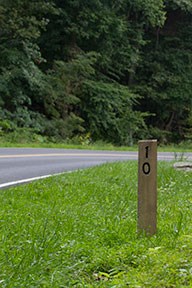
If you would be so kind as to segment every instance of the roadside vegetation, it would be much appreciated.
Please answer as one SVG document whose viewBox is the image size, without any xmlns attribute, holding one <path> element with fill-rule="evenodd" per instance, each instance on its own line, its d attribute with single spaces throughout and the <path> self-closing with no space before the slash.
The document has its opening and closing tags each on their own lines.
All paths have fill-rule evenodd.
<svg viewBox="0 0 192 288">
<path fill-rule="evenodd" d="M 51 0 L 47 1 L 41 0 L 0 0 L 0 135 L 6 135 L 10 133 L 11 137 L 21 138 L 21 129 L 41 142 L 46 138 L 58 141 L 73 141 L 90 142 L 101 141 L 120 146 L 134 145 L 140 138 L 157 139 L 162 144 L 180 143 L 184 141 L 191 141 L 192 127 L 192 16 L 192 0 L 123 0 L 119 1 L 93 0 Z"/>
<path fill-rule="evenodd" d="M 136 232 L 137 220 L 137 164 L 134 160 L 128 162 L 108 164 L 58 176 L 21 186 L 14 187 L 0 192 L 1 207 L 0 212 L 0 283 L 1 287 L 56 287 L 88 287 L 132 288 L 141 287 L 157 288 L 192 287 L 192 264 L 191 260 L 192 244 L 192 228 L 191 224 L 192 214 L 191 206 L 192 202 L 192 182 L 191 173 L 173 170 L 172 163 L 158 162 L 158 234 L 152 237 L 138 236 Z"/>
<path fill-rule="evenodd" d="M 6 133 L 0 133 L 0 147 L 11 147 L 46 148 L 53 148 L 74 149 L 78 149 L 101 150 L 106 150 L 129 151 L 138 151 L 138 145 L 136 142 L 131 145 L 115 145 L 106 141 L 100 140 L 94 141 L 91 139 L 89 134 L 84 136 L 84 137 L 79 135 L 71 139 L 64 139 L 59 141 L 55 138 L 43 136 L 34 132 L 33 129 L 29 129 L 17 128 L 15 131 Z M 158 151 L 181 153 L 183 154 L 183 158 L 185 158 L 185 152 L 192 152 L 192 143 L 189 139 L 189 141 L 184 141 L 178 144 L 170 144 L 164 145 L 158 141 Z M 179 155 L 175 155 L 175 160 L 178 160 L 177 157 Z"/>
<path fill-rule="evenodd" d="M 11 132 L 4 132 L 0 130 L 0 147 L 19 147 L 42 148 L 55 148 L 74 149 L 78 149 L 101 150 L 106 150 L 129 151 L 138 151 L 138 145 L 136 142 L 131 145 L 115 145 L 109 142 L 101 140 L 94 141 L 89 134 L 83 136 L 81 135 L 77 135 L 71 139 L 67 139 L 59 140 L 53 137 L 49 137 L 43 136 L 37 133 L 33 129 L 27 128 L 18 128 Z M 192 143 L 189 139 L 189 141 L 184 141 L 178 144 L 169 144 L 165 145 L 158 141 L 158 150 L 161 151 L 174 152 L 178 152 L 183 153 L 192 151 Z"/>
</svg>

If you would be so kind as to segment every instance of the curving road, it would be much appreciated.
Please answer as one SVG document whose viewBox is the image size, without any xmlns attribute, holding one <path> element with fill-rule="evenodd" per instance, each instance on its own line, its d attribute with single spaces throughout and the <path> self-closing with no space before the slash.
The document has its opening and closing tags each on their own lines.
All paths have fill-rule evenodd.
<svg viewBox="0 0 192 288">
<path fill-rule="evenodd" d="M 101 164 L 107 162 L 133 160 L 137 160 L 137 152 L 127 152 L 107 151 L 73 150 L 65 149 L 23 148 L 0 148 L 0 188 L 6 187 L 17 184 L 31 181 L 37 179 L 64 172 L 71 171 Z M 175 159 L 175 153 L 158 153 L 158 159 L 168 161 Z M 188 160 L 192 160 L 192 154 L 188 153 L 186 156 Z"/>
</svg>

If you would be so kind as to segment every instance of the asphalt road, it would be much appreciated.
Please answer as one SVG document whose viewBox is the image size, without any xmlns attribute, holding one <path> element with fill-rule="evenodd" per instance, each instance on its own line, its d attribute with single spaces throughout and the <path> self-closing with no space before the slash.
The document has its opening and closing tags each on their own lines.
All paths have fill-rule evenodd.
<svg viewBox="0 0 192 288">
<path fill-rule="evenodd" d="M 92 166 L 99 165 L 106 162 L 133 160 L 137 160 L 138 156 L 138 152 L 99 151 L 58 149 L 30 148 L 0 148 L 0 188 L 6 187 L 17 184 L 31 181 L 39 177 L 46 177 L 54 174 L 86 168 Z M 158 153 L 158 160 L 170 161 L 175 159 L 175 153 L 162 153 Z M 188 153 L 186 156 L 188 160 L 192 160 L 192 154 Z"/>
</svg>

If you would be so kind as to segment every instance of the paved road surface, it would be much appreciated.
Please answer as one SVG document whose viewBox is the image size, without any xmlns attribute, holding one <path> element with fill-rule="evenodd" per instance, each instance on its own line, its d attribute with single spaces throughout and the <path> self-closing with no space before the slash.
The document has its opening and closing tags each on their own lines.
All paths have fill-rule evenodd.
<svg viewBox="0 0 192 288">
<path fill-rule="evenodd" d="M 57 149 L 31 148 L 0 148 L 0 188 L 6 187 L 11 185 L 16 184 L 15 181 L 21 181 L 18 183 L 27 182 L 32 178 L 43 176 L 51 175 L 67 171 L 71 171 L 88 167 L 101 164 L 107 162 L 117 161 L 136 160 L 138 156 L 136 152 L 131 152 L 101 151 Z M 174 160 L 176 154 L 172 153 L 158 153 L 158 159 L 167 161 Z M 192 160 L 192 154 L 189 153 L 185 156 L 190 160 Z"/>
</svg>

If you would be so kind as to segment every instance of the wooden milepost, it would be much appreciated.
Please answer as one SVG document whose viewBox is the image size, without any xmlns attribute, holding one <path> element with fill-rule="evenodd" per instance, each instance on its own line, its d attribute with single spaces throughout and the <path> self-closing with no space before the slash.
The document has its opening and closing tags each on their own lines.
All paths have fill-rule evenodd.
<svg viewBox="0 0 192 288">
<path fill-rule="evenodd" d="M 157 140 L 143 140 L 139 142 L 138 168 L 138 233 L 144 233 L 147 235 L 153 235 L 156 233 L 157 225 Z"/>
</svg>

